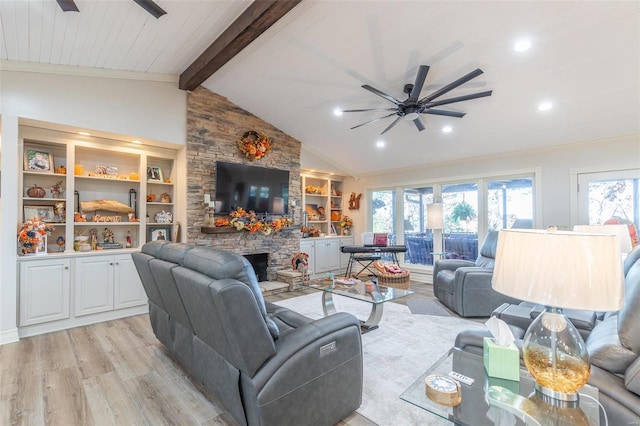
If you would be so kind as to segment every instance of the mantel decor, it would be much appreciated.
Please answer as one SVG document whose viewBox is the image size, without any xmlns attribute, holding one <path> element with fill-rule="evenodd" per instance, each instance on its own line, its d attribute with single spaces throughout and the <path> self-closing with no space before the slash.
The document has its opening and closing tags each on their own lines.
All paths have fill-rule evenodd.
<svg viewBox="0 0 640 426">
<path fill-rule="evenodd" d="M 258 232 L 268 235 L 273 232 L 277 232 L 282 230 L 293 223 L 288 217 L 282 217 L 269 220 L 267 215 L 259 215 L 252 211 L 247 211 L 240 207 L 239 207 L 229 215 L 231 219 L 225 218 L 217 218 L 214 222 L 214 227 L 219 227 L 234 228 L 238 231 L 247 231 L 251 234 Z"/>
<path fill-rule="evenodd" d="M 239 149 L 244 153 L 246 157 L 253 161 L 261 158 L 267 155 L 272 150 L 273 144 L 272 140 L 265 134 L 261 132 L 261 133 L 252 130 L 246 132 L 238 142 Z"/>
</svg>

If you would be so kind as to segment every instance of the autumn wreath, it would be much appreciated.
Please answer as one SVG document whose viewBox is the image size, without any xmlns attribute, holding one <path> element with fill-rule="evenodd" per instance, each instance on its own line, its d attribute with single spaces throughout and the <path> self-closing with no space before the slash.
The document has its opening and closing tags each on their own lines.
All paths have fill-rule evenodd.
<svg viewBox="0 0 640 426">
<path fill-rule="evenodd" d="M 253 131 L 247 131 L 238 142 L 239 149 L 245 154 L 245 156 L 251 160 L 259 159 L 263 157 L 271 151 L 273 144 L 270 138 L 266 134 Z"/>
</svg>

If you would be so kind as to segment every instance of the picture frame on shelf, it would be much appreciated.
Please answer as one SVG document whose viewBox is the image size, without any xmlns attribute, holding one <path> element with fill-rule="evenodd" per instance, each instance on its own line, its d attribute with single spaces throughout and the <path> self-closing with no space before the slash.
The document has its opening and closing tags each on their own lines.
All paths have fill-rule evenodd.
<svg viewBox="0 0 640 426">
<path fill-rule="evenodd" d="M 336 228 L 335 228 L 334 224 L 332 224 L 330 225 L 331 229 L 331 235 L 338 235 L 337 232 Z"/>
<path fill-rule="evenodd" d="M 147 233 L 147 239 L 149 242 L 153 241 L 162 240 L 171 241 L 171 226 L 149 226 Z"/>
<path fill-rule="evenodd" d="M 47 173 L 53 173 L 54 169 L 54 157 L 52 152 L 42 149 L 25 148 L 24 153 L 24 171 Z"/>
<path fill-rule="evenodd" d="M 41 218 L 44 222 L 55 223 L 54 206 L 34 205 L 23 205 L 24 221 L 29 220 L 33 218 Z"/>
<path fill-rule="evenodd" d="M 156 166 L 148 166 L 147 169 L 147 181 L 152 182 L 163 182 L 163 177 L 162 170 L 160 167 Z"/>
</svg>

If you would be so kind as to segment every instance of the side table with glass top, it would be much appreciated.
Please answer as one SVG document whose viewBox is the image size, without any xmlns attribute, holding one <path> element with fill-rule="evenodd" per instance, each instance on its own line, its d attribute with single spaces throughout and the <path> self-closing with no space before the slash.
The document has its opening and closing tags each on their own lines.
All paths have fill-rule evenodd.
<svg viewBox="0 0 640 426">
<path fill-rule="evenodd" d="M 371 304 L 371 312 L 368 318 L 360 321 L 362 333 L 377 329 L 383 313 L 383 304 L 413 294 L 413 291 L 383 286 L 373 283 L 369 287 L 362 281 L 351 279 L 338 280 L 332 281 L 319 279 L 312 280 L 304 287 L 323 291 L 322 298 L 323 312 L 326 317 L 337 312 L 333 300 L 334 294 L 362 301 Z"/>
<path fill-rule="evenodd" d="M 580 398 L 577 404 L 558 407 L 545 401 L 535 392 L 533 379 L 524 367 L 520 367 L 520 382 L 490 378 L 486 375 L 482 356 L 452 348 L 399 396 L 403 400 L 459 425 L 475 426 L 494 425 L 499 417 L 502 424 L 525 425 L 568 425 L 577 426 L 582 425 L 597 426 L 606 418 L 606 414 L 598 401 L 598 389 L 587 384 L 580 391 Z M 460 384 L 462 392 L 462 402 L 454 407 L 439 404 L 426 397 L 424 380 L 428 375 L 437 374 L 447 375 L 452 370 L 474 379 L 473 385 Z M 490 389 L 494 395 L 501 391 L 507 394 L 515 393 L 520 401 L 515 405 L 508 403 L 489 404 L 487 394 Z"/>
</svg>

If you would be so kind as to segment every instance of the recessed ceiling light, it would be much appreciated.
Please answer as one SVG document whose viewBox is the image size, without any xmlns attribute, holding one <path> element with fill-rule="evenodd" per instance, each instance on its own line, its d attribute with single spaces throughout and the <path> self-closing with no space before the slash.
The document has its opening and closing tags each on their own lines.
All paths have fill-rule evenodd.
<svg viewBox="0 0 640 426">
<path fill-rule="evenodd" d="M 337 108 L 335 109 L 334 110 L 334 115 L 339 116 L 343 115 L 343 111 L 341 109 Z"/>
<path fill-rule="evenodd" d="M 519 39 L 514 45 L 513 49 L 517 52 L 523 52 L 527 50 L 531 47 L 532 44 L 530 39 Z"/>
<path fill-rule="evenodd" d="M 91 136 L 91 134 L 87 132 L 82 131 L 80 131 L 78 132 L 77 133 L 84 136 Z"/>
<path fill-rule="evenodd" d="M 141 144 L 143 143 L 139 140 L 132 140 L 131 143 L 136 144 Z"/>
<path fill-rule="evenodd" d="M 449 133 L 453 131 L 451 130 L 453 130 L 451 126 L 445 126 L 442 128 L 442 132 L 445 133 Z"/>
<path fill-rule="evenodd" d="M 385 146 L 385 142 L 381 140 L 380 140 L 376 142 L 376 146 L 379 148 L 383 148 Z"/>
<path fill-rule="evenodd" d="M 550 101 L 542 101 L 538 106 L 538 110 L 541 111 L 547 111 L 551 109 L 552 109 L 553 105 Z"/>
</svg>

